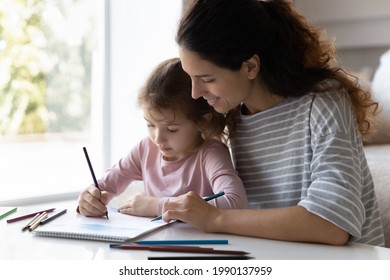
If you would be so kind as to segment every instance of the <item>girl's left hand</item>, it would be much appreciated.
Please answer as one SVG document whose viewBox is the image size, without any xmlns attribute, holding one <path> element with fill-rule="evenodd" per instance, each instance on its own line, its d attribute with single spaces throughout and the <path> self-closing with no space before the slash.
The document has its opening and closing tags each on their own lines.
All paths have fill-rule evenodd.
<svg viewBox="0 0 390 280">
<path fill-rule="evenodd" d="M 143 193 L 139 193 L 126 202 L 118 209 L 120 213 L 138 216 L 153 217 L 157 215 L 157 209 L 159 201 L 159 198 L 153 197 L 154 196 L 149 196 Z"/>
</svg>

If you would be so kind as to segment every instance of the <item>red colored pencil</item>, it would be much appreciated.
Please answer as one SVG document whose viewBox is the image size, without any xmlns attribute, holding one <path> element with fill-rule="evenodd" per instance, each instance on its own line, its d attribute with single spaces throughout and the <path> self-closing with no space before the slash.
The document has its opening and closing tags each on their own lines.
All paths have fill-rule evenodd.
<svg viewBox="0 0 390 280">
<path fill-rule="evenodd" d="M 209 248 L 193 246 L 152 246 L 140 245 L 120 244 L 110 244 L 111 249 L 112 248 L 128 250 L 147 250 L 151 251 L 172 252 L 177 252 L 196 253 L 215 254 L 238 255 L 245 255 L 249 253 L 243 251 L 225 250 L 216 250 L 213 248 Z"/>
<path fill-rule="evenodd" d="M 11 219 L 7 220 L 7 223 L 10 223 L 18 221 L 29 218 L 33 217 L 37 214 L 40 214 L 44 212 L 48 213 L 53 211 L 56 209 L 54 208 L 49 208 L 51 209 L 43 210 L 29 214 L 21 216 Z"/>
</svg>

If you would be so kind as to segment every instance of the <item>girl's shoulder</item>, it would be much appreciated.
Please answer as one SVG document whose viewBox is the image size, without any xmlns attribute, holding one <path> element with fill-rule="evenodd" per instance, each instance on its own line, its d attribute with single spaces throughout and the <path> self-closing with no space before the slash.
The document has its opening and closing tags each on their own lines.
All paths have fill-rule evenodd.
<svg viewBox="0 0 390 280">
<path fill-rule="evenodd" d="M 208 139 L 207 141 L 206 139 L 202 145 L 202 149 L 207 149 L 211 148 L 220 149 L 228 149 L 227 145 L 224 143 L 216 139 Z"/>
<path fill-rule="evenodd" d="M 208 158 L 219 157 L 223 155 L 229 155 L 230 157 L 230 152 L 228 146 L 222 142 L 218 140 L 212 139 L 208 140 L 206 140 L 199 149 L 197 154 L 203 158 Z"/>
</svg>

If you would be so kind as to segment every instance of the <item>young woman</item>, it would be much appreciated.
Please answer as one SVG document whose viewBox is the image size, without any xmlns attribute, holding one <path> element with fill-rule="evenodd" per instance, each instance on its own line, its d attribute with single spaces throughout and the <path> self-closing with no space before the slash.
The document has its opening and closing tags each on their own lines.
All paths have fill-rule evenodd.
<svg viewBox="0 0 390 280">
<path fill-rule="evenodd" d="M 363 150 L 362 138 L 370 131 L 370 119 L 378 108 L 369 93 L 358 87 L 358 82 L 336 65 L 333 45 L 286 1 L 230 0 L 198 0 L 191 4 L 181 20 L 177 34 L 183 68 L 192 78 L 192 98 L 204 99 L 218 112 L 227 114 L 230 141 L 235 165 L 245 187 L 252 210 L 223 210 L 207 205 L 194 192 L 164 204 L 164 220 L 177 219 L 194 225 L 208 232 L 220 232 L 282 240 L 324 243 L 342 245 L 352 241 L 382 246 L 384 242 L 383 232 L 375 195 L 373 183 Z"/>
<path fill-rule="evenodd" d="M 86 216 L 103 216 L 107 210 L 105 205 L 112 197 L 120 194 L 127 188 L 132 181 L 140 180 L 144 182 L 145 192 L 132 198 L 119 208 L 120 213 L 142 216 L 156 216 L 162 214 L 162 204 L 172 198 L 192 191 L 200 196 L 209 196 L 224 190 L 225 195 L 208 202 L 215 207 L 228 208 L 248 208 L 248 202 L 242 182 L 233 167 L 229 151 L 226 145 L 221 142 L 224 135 L 225 119 L 223 115 L 214 111 L 203 99 L 195 100 L 191 98 L 191 79 L 183 70 L 179 59 L 175 58 L 164 61 L 156 67 L 147 80 L 138 97 L 138 102 L 144 113 L 144 117 L 148 127 L 149 137 L 145 138 L 114 166 L 108 170 L 98 182 L 101 192 L 94 186 L 89 187 L 80 194 L 79 201 L 79 212 Z"/>
</svg>

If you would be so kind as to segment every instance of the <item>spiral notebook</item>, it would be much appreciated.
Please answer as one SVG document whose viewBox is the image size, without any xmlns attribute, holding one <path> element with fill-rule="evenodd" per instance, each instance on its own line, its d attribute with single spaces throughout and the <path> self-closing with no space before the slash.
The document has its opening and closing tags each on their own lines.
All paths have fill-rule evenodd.
<svg viewBox="0 0 390 280">
<path fill-rule="evenodd" d="M 85 217 L 76 213 L 68 213 L 44 225 L 39 226 L 34 232 L 35 236 L 42 237 L 51 237 L 77 239 L 101 241 L 114 242 L 132 242 L 145 235 L 163 227 L 169 225 L 163 221 L 151 221 L 151 218 L 141 217 L 122 214 L 114 210 L 108 211 L 109 219 L 103 217 L 99 218 Z"/>
</svg>

